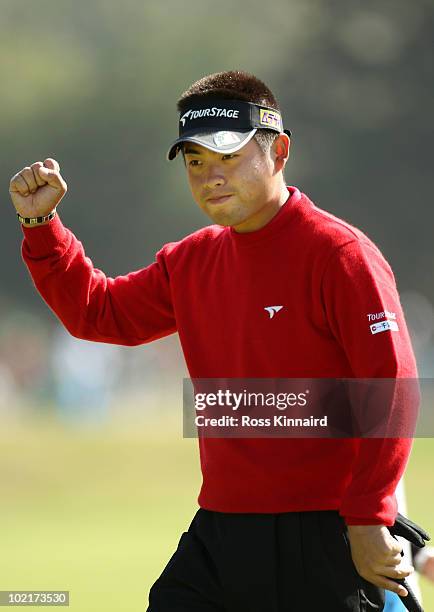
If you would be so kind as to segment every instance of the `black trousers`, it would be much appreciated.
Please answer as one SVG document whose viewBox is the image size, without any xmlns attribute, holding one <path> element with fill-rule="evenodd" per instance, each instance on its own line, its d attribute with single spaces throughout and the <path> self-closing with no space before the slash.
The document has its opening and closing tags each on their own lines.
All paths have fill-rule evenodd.
<svg viewBox="0 0 434 612">
<path fill-rule="evenodd" d="M 148 612 L 366 612 L 383 610 L 385 591 L 360 578 L 352 561 L 345 523 L 336 511 L 295 512 L 276 514 L 233 514 L 214 512 L 200 509 L 196 514 L 187 532 L 183 533 L 177 549 L 161 575 L 150 590 Z"/>
</svg>

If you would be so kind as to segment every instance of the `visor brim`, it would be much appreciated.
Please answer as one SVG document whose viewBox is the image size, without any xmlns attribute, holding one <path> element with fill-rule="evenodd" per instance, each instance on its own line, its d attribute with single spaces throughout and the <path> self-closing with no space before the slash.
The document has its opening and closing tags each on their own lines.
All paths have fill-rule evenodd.
<svg viewBox="0 0 434 612">
<path fill-rule="evenodd" d="M 167 153 L 167 158 L 169 161 L 175 159 L 181 148 L 182 143 L 187 142 L 191 142 L 204 147 L 214 152 L 228 154 L 236 152 L 247 144 L 253 137 L 258 129 L 255 128 L 247 132 L 225 131 L 225 134 L 229 134 L 228 140 L 233 139 L 231 143 L 219 145 L 216 144 L 216 134 L 219 134 L 216 130 L 190 134 L 185 134 L 173 142 Z"/>
</svg>

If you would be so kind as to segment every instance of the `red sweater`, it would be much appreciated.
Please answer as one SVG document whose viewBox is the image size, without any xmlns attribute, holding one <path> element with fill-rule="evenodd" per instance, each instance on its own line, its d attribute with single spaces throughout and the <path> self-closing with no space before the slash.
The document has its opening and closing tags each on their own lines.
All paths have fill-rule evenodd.
<svg viewBox="0 0 434 612">
<path fill-rule="evenodd" d="M 396 378 L 417 376 L 415 361 L 391 269 L 375 245 L 359 230 L 317 207 L 293 186 L 288 201 L 267 225 L 254 233 L 239 233 L 216 225 L 205 227 L 178 242 L 166 244 L 157 254 L 155 262 L 143 269 L 114 279 L 94 268 L 76 237 L 55 217 L 48 225 L 24 229 L 23 256 L 38 290 L 72 335 L 88 340 L 128 345 L 145 343 L 178 331 L 191 378 Z M 394 492 L 412 449 L 410 439 L 199 439 L 203 483 L 199 497 L 200 507 L 216 511 L 269 513 L 337 509 L 349 524 L 393 524 L 397 509 Z M 372 334 L 371 322 L 388 318 L 386 312 L 395 312 L 398 329 Z M 284 305 L 272 319 L 265 306 Z M 374 321 L 368 315 L 378 315 Z"/>
</svg>

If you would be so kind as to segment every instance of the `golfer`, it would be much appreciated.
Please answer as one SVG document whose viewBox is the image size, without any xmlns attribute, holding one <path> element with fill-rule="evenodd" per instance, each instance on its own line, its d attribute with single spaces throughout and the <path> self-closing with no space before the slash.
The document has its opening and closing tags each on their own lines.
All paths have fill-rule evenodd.
<svg viewBox="0 0 434 612">
<path fill-rule="evenodd" d="M 290 133 L 284 130 L 282 114 L 271 90 L 255 76 L 237 70 L 209 75 L 192 84 L 178 101 L 179 134 L 167 153 L 170 161 L 180 153 L 194 200 L 214 224 L 161 248 L 151 266 L 113 279 L 94 267 L 74 234 L 63 225 L 56 208 L 68 189 L 56 160 L 50 158 L 27 165 L 11 179 L 10 194 L 24 232 L 22 254 L 38 291 L 73 336 L 89 340 L 135 346 L 178 332 L 191 378 L 415 378 L 418 374 L 392 270 L 372 241 L 352 225 L 317 207 L 302 191 L 285 183 L 284 172 L 290 149 Z M 394 492 L 411 451 L 411 439 L 199 438 L 203 482 L 199 496 L 199 509 L 169 562 L 150 592 L 148 612 L 331 612 L 383 610 L 385 588 L 405 596 L 405 588 L 391 579 L 406 578 L 413 571 L 400 556 L 401 546 L 387 531 L 398 512 Z M 367 181 L 365 195 L 367 208 L 376 198 Z M 118 224 L 129 208 L 120 202 Z"/>
</svg>

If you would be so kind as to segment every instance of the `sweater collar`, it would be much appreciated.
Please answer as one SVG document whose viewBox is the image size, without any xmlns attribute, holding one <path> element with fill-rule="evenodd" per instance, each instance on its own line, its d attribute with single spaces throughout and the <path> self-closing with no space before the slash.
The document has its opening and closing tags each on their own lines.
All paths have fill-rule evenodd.
<svg viewBox="0 0 434 612">
<path fill-rule="evenodd" d="M 287 222 L 290 217 L 295 204 L 301 200 L 301 193 L 297 187 L 291 186 L 287 186 L 289 194 L 287 199 L 273 218 L 264 226 L 258 230 L 251 232 L 237 232 L 231 227 L 226 228 L 227 233 L 235 244 L 241 246 L 253 244 L 267 240 L 274 236 Z"/>
</svg>

